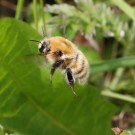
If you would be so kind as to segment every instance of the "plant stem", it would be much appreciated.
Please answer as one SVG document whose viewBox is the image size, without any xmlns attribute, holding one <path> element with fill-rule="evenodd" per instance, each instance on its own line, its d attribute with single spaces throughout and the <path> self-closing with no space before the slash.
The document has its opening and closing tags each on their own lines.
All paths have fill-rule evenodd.
<svg viewBox="0 0 135 135">
<path fill-rule="evenodd" d="M 16 19 L 20 19 L 21 17 L 21 15 L 24 3 L 24 0 L 18 0 L 16 12 L 15 17 Z"/>
<path fill-rule="evenodd" d="M 135 103 L 135 98 L 131 97 L 132 96 L 123 95 L 113 92 L 107 89 L 103 91 L 100 93 L 104 96 L 105 96 L 118 99 L 130 102 Z"/>
<path fill-rule="evenodd" d="M 44 36 L 47 36 L 46 26 L 46 22 L 44 8 L 44 4 L 43 0 L 40 0 L 40 3 L 42 15 L 43 27 Z"/>
<path fill-rule="evenodd" d="M 33 0 L 34 13 L 34 18 L 35 28 L 38 33 L 38 22 L 37 9 L 37 0 Z"/>
</svg>

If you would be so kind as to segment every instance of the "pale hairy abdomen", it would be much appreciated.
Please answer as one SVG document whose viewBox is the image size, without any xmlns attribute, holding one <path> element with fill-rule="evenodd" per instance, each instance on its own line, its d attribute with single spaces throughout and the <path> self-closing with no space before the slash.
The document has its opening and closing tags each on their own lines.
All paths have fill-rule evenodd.
<svg viewBox="0 0 135 135">
<path fill-rule="evenodd" d="M 68 66 L 71 70 L 73 74 L 75 80 L 78 81 L 79 84 L 85 84 L 87 82 L 89 75 L 89 66 L 88 62 L 86 58 L 80 50 L 77 50 L 75 54 L 75 58 L 73 59 L 71 59 L 70 64 L 69 62 Z"/>
</svg>

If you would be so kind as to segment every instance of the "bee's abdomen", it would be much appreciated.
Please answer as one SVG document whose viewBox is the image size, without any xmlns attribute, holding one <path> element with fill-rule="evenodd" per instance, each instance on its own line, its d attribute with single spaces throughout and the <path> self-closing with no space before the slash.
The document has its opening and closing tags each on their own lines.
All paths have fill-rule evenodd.
<svg viewBox="0 0 135 135">
<path fill-rule="evenodd" d="M 85 84 L 87 82 L 89 75 L 89 65 L 87 60 L 83 54 L 82 52 L 78 51 L 77 50 L 76 58 L 73 60 L 72 61 L 69 65 L 69 66 L 71 69 L 71 70 L 73 73 L 75 80 L 79 81 L 78 82 L 78 83 L 83 84 Z"/>
</svg>

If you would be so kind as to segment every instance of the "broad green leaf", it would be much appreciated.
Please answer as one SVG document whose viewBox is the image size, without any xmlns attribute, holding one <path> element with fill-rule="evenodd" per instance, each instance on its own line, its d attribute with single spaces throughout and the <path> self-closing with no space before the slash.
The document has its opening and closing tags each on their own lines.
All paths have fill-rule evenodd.
<svg viewBox="0 0 135 135">
<path fill-rule="evenodd" d="M 42 58 L 40 59 L 37 55 L 33 55 L 33 59 L 28 57 L 32 54 L 37 54 L 38 53 L 37 44 L 29 41 L 31 39 L 40 40 L 41 38 L 31 27 L 23 22 L 13 19 L 7 18 L 0 20 L 0 82 L 0 124 L 7 128 L 20 133 L 20 134 L 33 135 L 91 135 L 89 134 L 96 135 L 102 134 L 105 135 L 111 134 L 111 121 L 112 115 L 117 111 L 116 107 L 101 97 L 100 91 L 94 87 L 88 85 L 82 86 L 75 85 L 75 90 L 79 96 L 77 97 L 72 93 L 70 89 L 65 82 L 62 75 L 57 71 L 53 79 L 53 83 L 51 86 L 49 79 L 49 70 L 50 66 L 43 64 L 39 66 L 35 63 L 40 63 L 45 62 Z"/>
</svg>

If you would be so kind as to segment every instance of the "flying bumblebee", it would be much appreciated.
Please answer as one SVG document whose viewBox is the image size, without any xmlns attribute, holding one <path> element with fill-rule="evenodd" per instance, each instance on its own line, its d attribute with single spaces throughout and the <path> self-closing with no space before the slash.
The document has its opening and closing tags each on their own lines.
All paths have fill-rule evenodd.
<svg viewBox="0 0 135 135">
<path fill-rule="evenodd" d="M 61 37 L 52 37 L 50 38 L 45 38 L 41 41 L 31 40 L 32 41 L 39 42 L 38 48 L 40 53 L 44 56 L 45 56 L 47 60 L 51 63 L 50 78 L 51 82 L 52 80 L 52 76 L 53 76 L 55 71 L 57 68 L 61 69 L 62 73 L 64 73 L 66 76 L 66 81 L 75 95 L 77 95 L 74 90 L 74 84 L 76 80 L 79 84 L 84 84 L 87 82 L 89 75 L 89 64 L 86 58 L 82 52 L 71 42 L 65 38 Z"/>
</svg>

